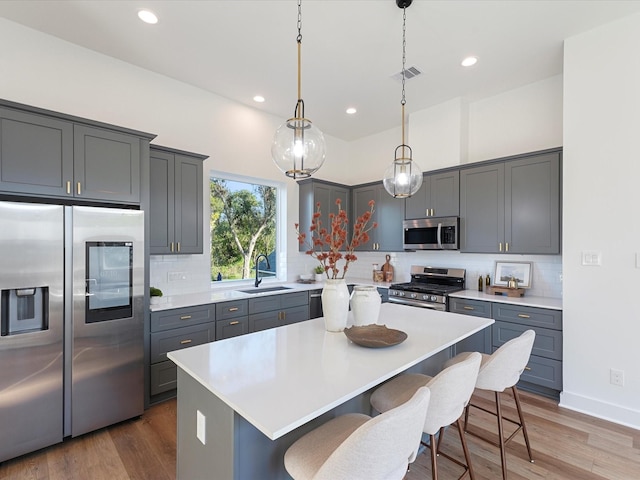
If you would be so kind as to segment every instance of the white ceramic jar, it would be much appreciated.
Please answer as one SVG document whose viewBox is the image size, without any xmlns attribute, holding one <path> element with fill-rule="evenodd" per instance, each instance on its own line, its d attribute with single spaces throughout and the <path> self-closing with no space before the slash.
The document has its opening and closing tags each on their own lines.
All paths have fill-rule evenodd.
<svg viewBox="0 0 640 480">
<path fill-rule="evenodd" d="M 352 292 L 350 299 L 351 310 L 353 311 L 354 325 L 359 326 L 378 323 L 381 303 L 381 298 L 375 286 L 355 286 Z"/>
</svg>

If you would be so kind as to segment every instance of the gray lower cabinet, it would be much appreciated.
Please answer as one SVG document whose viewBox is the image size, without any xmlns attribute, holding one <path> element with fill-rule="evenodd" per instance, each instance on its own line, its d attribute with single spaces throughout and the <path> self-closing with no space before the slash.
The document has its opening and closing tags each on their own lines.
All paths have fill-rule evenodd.
<svg viewBox="0 0 640 480">
<path fill-rule="evenodd" d="M 492 303 L 490 302 L 469 299 L 453 298 L 449 298 L 449 311 L 455 313 L 487 318 L 492 318 Z M 492 352 L 492 327 L 490 326 L 457 343 L 455 347 L 454 355 L 464 352 L 477 352 L 489 354 Z"/>
<path fill-rule="evenodd" d="M 536 336 L 528 365 L 522 375 L 518 386 L 530 390 L 556 398 L 562 389 L 562 311 L 494 303 L 493 317 L 496 321 L 493 327 L 493 348 L 496 349 L 509 340 L 518 336 L 529 328 L 536 332 Z"/>
<path fill-rule="evenodd" d="M 312 218 L 319 203 L 321 214 L 320 220 L 322 226 L 328 229 L 330 228 L 329 217 L 329 213 L 338 213 L 336 202 L 339 198 L 341 202 L 341 207 L 350 216 L 351 192 L 350 187 L 334 183 L 316 179 L 306 179 L 298 181 L 299 187 L 299 231 L 306 234 L 308 240 L 310 237 L 310 227 L 312 222 Z M 304 243 L 299 245 L 299 251 L 307 251 L 311 243 Z"/>
<path fill-rule="evenodd" d="M 422 185 L 418 192 L 405 200 L 405 219 L 416 219 L 428 217 L 459 216 L 459 194 L 460 190 L 459 177 L 459 169 L 449 171 L 424 175 Z"/>
<path fill-rule="evenodd" d="M 561 149 L 554 149 L 461 169 L 460 180 L 461 251 L 479 253 L 556 254 L 560 253 L 560 167 Z"/>
<path fill-rule="evenodd" d="M 369 226 L 376 222 L 379 226 L 369 232 L 370 240 L 355 249 L 361 251 L 403 251 L 403 233 L 402 226 L 404 215 L 405 203 L 404 199 L 394 198 L 385 191 L 384 185 L 381 182 L 354 187 L 352 191 L 352 199 L 353 207 L 349 225 L 355 224 L 357 218 L 370 209 L 369 204 L 370 200 L 375 200 L 375 212 Z"/>
<path fill-rule="evenodd" d="M 309 297 L 308 292 L 296 292 L 294 293 L 282 294 L 249 299 L 249 332 L 259 331 L 308 320 L 310 318 L 309 313 Z"/>
<path fill-rule="evenodd" d="M 236 301 L 229 301 L 216 304 L 216 340 L 221 340 L 244 334 L 249 333 L 248 304 L 248 300 L 238 300 Z"/>
<path fill-rule="evenodd" d="M 150 332 L 149 365 L 149 395 L 152 402 L 166 399 L 175 395 L 176 383 L 176 365 L 165 357 L 168 352 L 214 341 L 216 328 L 214 305 L 201 305 L 197 306 L 161 311 L 151 313 Z"/>
<path fill-rule="evenodd" d="M 150 222 L 150 254 L 203 254 L 203 161 L 209 157 L 153 145 L 150 149 L 150 204 L 149 208 Z"/>
<path fill-rule="evenodd" d="M 136 205 L 140 203 L 141 189 L 141 169 L 142 157 L 148 155 L 149 141 L 153 135 L 91 121 L 78 118 L 3 101 L 0 106 L 0 191 L 15 195 L 84 200 Z"/>
</svg>

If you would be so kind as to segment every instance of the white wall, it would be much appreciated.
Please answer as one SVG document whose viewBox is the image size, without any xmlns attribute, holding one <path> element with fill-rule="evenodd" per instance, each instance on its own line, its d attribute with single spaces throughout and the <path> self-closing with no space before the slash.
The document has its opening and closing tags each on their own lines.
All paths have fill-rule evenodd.
<svg viewBox="0 0 640 480">
<path fill-rule="evenodd" d="M 640 284 L 639 254 L 640 250 L 640 216 L 637 211 L 640 204 L 640 141 L 640 64 L 636 47 L 640 44 L 640 15 L 634 15 L 566 40 L 564 55 L 564 256 L 564 391 L 561 397 L 561 405 L 640 428 L 640 377 L 638 347 L 640 324 L 637 301 Z M 585 250 L 601 253 L 602 267 L 581 266 L 581 255 Z M 610 385 L 610 368 L 624 370 L 625 387 Z"/>
</svg>

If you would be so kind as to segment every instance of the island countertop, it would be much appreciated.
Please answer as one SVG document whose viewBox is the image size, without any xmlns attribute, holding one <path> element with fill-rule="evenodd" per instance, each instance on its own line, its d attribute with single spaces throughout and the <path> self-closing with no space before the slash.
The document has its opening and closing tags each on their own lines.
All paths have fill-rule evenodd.
<svg viewBox="0 0 640 480">
<path fill-rule="evenodd" d="M 348 400 L 372 388 L 493 323 L 492 319 L 483 318 L 386 303 L 381 306 L 380 323 L 407 333 L 408 338 L 401 344 L 385 348 L 367 348 L 351 343 L 343 333 L 325 332 L 323 318 L 307 321 L 167 353 L 168 357 L 181 369 L 273 441 Z"/>
</svg>

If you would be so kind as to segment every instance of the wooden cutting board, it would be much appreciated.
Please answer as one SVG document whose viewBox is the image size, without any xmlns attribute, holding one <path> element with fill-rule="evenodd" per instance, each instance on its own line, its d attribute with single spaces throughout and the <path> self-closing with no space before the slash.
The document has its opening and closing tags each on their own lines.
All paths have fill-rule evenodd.
<svg viewBox="0 0 640 480">
<path fill-rule="evenodd" d="M 384 277 L 384 281 L 389 282 L 393 281 L 394 269 L 392 265 L 390 263 L 390 259 L 391 259 L 390 255 L 386 255 L 386 261 L 383 265 L 381 269 L 383 272 Z"/>
</svg>

